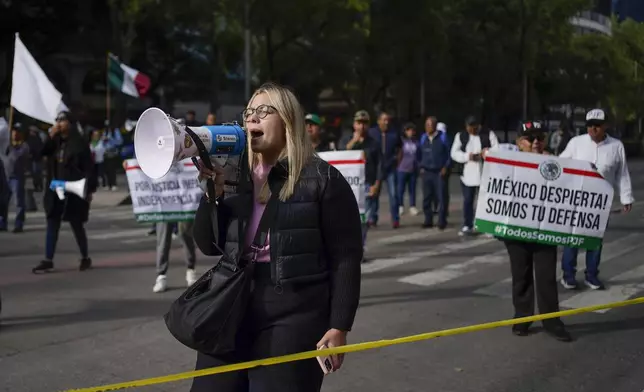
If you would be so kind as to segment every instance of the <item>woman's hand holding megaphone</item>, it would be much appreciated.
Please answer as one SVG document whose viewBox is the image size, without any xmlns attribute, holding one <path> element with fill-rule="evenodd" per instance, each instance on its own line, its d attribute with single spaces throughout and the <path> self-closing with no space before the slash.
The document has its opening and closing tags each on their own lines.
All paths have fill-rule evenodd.
<svg viewBox="0 0 644 392">
<path fill-rule="evenodd" d="M 213 179 L 215 183 L 215 187 L 216 197 L 223 195 L 224 189 L 224 185 L 225 181 L 223 168 L 213 162 L 213 166 L 214 170 L 212 170 L 203 165 L 201 159 L 197 159 L 198 164 L 197 168 L 199 171 L 198 180 L 200 183 L 204 182 L 209 179 Z M 205 188 L 205 186 L 202 187 Z"/>
</svg>

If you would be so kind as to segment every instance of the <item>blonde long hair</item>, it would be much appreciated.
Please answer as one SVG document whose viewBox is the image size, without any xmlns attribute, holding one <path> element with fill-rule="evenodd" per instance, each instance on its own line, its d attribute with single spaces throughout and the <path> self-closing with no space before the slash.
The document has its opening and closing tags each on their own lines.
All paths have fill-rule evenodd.
<svg viewBox="0 0 644 392">
<path fill-rule="evenodd" d="M 276 83 L 269 82 L 262 85 L 253 94 L 248 104 L 252 102 L 257 95 L 266 93 L 272 106 L 276 108 L 285 129 L 286 145 L 280 154 L 278 160 L 288 159 L 288 177 L 279 194 L 279 199 L 284 202 L 294 194 L 296 184 L 303 168 L 313 155 L 313 148 L 308 138 L 305 126 L 304 112 L 294 93 L 287 88 Z M 250 145 L 251 141 L 248 137 L 248 157 L 249 167 L 253 170 L 259 163 L 259 153 L 253 152 Z M 258 198 L 261 203 L 267 202 L 270 191 L 266 182 L 262 187 Z"/>
</svg>

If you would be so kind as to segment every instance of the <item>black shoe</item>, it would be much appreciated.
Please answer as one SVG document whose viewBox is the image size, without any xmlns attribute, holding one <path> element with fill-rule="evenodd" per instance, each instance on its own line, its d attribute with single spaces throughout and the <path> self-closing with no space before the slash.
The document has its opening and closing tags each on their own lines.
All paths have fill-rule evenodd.
<svg viewBox="0 0 644 392">
<path fill-rule="evenodd" d="M 49 272 L 49 270 L 53 269 L 54 265 L 52 261 L 42 260 L 37 266 L 32 269 L 32 273 L 45 272 Z"/>
<path fill-rule="evenodd" d="M 558 326 L 560 327 L 546 327 L 544 328 L 547 333 L 551 336 L 555 338 L 556 340 L 564 342 L 570 342 L 573 340 L 571 335 L 568 332 L 563 326 Z"/>
<path fill-rule="evenodd" d="M 429 229 L 433 228 L 435 226 L 431 223 L 423 223 L 422 228 Z"/>
<path fill-rule="evenodd" d="M 12 232 L 15 233 L 23 233 L 24 231 L 22 227 L 17 227 L 15 228 L 14 228 Z"/>
<path fill-rule="evenodd" d="M 521 336 L 522 337 L 527 336 L 531 333 L 529 329 L 530 325 L 529 323 L 523 323 L 521 324 L 516 324 L 512 326 L 512 333 L 517 336 Z"/>
<path fill-rule="evenodd" d="M 82 258 L 81 261 L 79 269 L 80 271 L 84 271 L 91 268 L 92 262 L 90 258 Z"/>
</svg>

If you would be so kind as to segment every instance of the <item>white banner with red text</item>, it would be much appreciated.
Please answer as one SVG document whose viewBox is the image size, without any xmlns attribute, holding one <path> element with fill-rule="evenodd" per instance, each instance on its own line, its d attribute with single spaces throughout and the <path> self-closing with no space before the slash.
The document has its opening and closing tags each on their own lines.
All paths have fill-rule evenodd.
<svg viewBox="0 0 644 392">
<path fill-rule="evenodd" d="M 560 158 L 555 156 L 511 151 L 490 151 L 485 159 L 476 211 L 475 227 L 478 231 L 492 234 L 498 238 L 587 249 L 596 249 L 600 247 L 609 218 L 613 197 L 613 187 L 595 170 L 590 162 Z"/>
<path fill-rule="evenodd" d="M 186 159 L 174 164 L 170 170 L 165 176 L 155 180 L 146 176 L 140 168 L 136 159 L 128 159 L 125 165 L 126 174 L 135 217 L 138 222 L 172 222 L 193 220 L 203 193 L 197 180 L 198 171 L 190 159 Z"/>
</svg>

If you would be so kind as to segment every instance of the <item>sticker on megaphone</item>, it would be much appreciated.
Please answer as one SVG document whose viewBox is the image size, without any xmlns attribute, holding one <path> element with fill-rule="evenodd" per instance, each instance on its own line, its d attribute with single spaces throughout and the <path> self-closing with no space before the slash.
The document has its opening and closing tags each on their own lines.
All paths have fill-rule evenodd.
<svg viewBox="0 0 644 392">
<path fill-rule="evenodd" d="M 49 188 L 53 191 L 55 191 L 60 200 L 64 200 L 65 196 L 65 192 L 69 192 L 78 196 L 84 199 L 86 195 L 86 179 L 75 181 L 69 181 L 59 180 L 53 179 L 50 184 Z"/>
<path fill-rule="evenodd" d="M 174 164 L 184 159 L 199 156 L 198 148 L 191 136 L 185 131 L 186 127 L 160 109 L 156 108 L 149 108 L 142 114 L 137 122 L 134 138 L 134 145 L 136 158 L 141 169 L 149 178 L 156 179 L 165 176 Z M 211 158 L 219 162 L 222 166 L 228 156 L 237 156 L 242 154 L 246 147 L 246 134 L 242 127 L 236 123 L 211 126 L 189 127 L 203 143 Z"/>
</svg>

